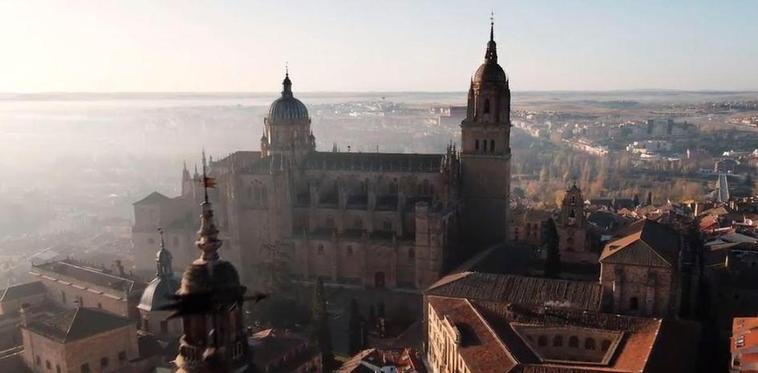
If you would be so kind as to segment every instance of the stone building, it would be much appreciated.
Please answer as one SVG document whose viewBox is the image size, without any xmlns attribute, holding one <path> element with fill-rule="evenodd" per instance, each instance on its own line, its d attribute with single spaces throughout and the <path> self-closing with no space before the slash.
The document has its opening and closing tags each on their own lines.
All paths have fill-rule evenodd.
<svg viewBox="0 0 758 373">
<path fill-rule="evenodd" d="M 100 309 L 78 307 L 55 314 L 29 320 L 22 315 L 21 327 L 23 339 L 23 359 L 26 366 L 35 372 L 76 373 L 94 373 L 124 371 L 133 366 L 131 361 L 139 358 L 136 329 L 132 320 Z"/>
<path fill-rule="evenodd" d="M 349 289 L 386 289 L 395 294 L 417 294 L 438 279 L 446 268 L 484 246 L 506 239 L 510 178 L 510 94 L 506 74 L 498 64 L 495 42 L 490 34 L 485 60 L 472 77 L 466 117 L 461 124 L 461 152 L 451 145 L 442 154 L 405 154 L 338 152 L 322 152 L 315 149 L 315 140 L 307 107 L 294 96 L 290 76 L 285 74 L 281 96 L 271 104 L 260 140 L 260 151 L 239 151 L 225 158 L 207 163 L 209 174 L 219 182 L 209 197 L 217 206 L 219 228 L 228 242 L 226 258 L 239 264 L 242 282 L 251 286 L 258 281 L 255 269 L 269 264 L 274 250 L 289 259 L 287 268 L 292 278 L 307 285 L 321 276 L 328 286 Z M 145 269 L 152 265 L 153 250 L 159 239 L 154 227 L 160 225 L 166 229 L 166 243 L 178 265 L 189 264 L 192 257 L 188 243 L 192 241 L 192 209 L 201 199 L 198 174 L 193 175 L 184 167 L 181 196 L 172 199 L 155 192 L 134 205 L 135 219 L 133 238 L 138 268 Z M 460 251 L 458 243 L 466 239 L 467 252 Z"/>
<path fill-rule="evenodd" d="M 584 209 L 584 201 L 581 190 L 574 184 L 566 192 L 562 202 L 559 218 L 556 226 L 559 237 L 559 248 L 561 261 L 573 263 L 596 263 L 598 256 L 597 252 L 592 252 L 587 242 L 587 221 Z"/>
<path fill-rule="evenodd" d="M 119 261 L 111 270 L 93 266 L 71 259 L 65 259 L 43 263 L 33 264 L 31 269 L 30 274 L 38 279 L 45 287 L 48 299 L 65 308 L 82 307 L 101 308 L 112 313 L 137 320 L 139 316 L 136 308 L 145 285 L 141 280 L 125 272 Z"/>
<path fill-rule="evenodd" d="M 632 224 L 623 236 L 606 244 L 599 260 L 601 267 L 600 281 L 607 296 L 612 300 L 612 311 L 625 314 L 655 316 L 674 316 L 679 314 L 682 298 L 682 251 L 684 247 L 684 239 L 678 232 L 664 225 L 648 219 L 644 219 Z"/>
<path fill-rule="evenodd" d="M 673 320 L 624 316 L 563 307 L 529 306 L 507 303 L 479 301 L 457 298 L 430 296 L 426 305 L 427 339 L 426 361 L 433 372 L 531 372 L 550 373 L 573 372 L 655 372 L 666 373 L 694 371 L 699 333 L 698 324 Z"/>
<path fill-rule="evenodd" d="M 179 287 L 179 283 L 174 276 L 172 265 L 172 255 L 165 247 L 165 243 L 161 235 L 161 241 L 160 248 L 156 255 L 156 276 L 147 286 L 144 291 L 137 307 L 140 314 L 140 329 L 144 332 L 150 333 L 158 337 L 165 338 L 165 337 L 172 338 L 182 335 L 182 327 L 180 319 L 170 319 L 171 312 L 163 308 L 169 304 Z"/>
<path fill-rule="evenodd" d="M 543 235 L 546 223 L 552 216 L 551 211 L 536 209 L 527 209 L 522 211 L 513 211 L 511 217 L 512 220 L 509 228 L 511 233 L 510 240 L 512 241 L 528 243 L 532 245 L 540 245 L 544 243 Z"/>
</svg>

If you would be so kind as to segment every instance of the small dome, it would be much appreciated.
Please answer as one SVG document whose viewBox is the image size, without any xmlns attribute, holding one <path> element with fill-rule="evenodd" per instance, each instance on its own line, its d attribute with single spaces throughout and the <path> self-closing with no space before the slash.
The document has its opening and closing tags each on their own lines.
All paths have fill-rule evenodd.
<svg viewBox="0 0 758 373">
<path fill-rule="evenodd" d="M 282 96 L 273 102 L 270 107 L 268 117 L 268 121 L 274 123 L 279 122 L 300 121 L 309 119 L 307 108 L 301 101 L 294 97 L 291 88 L 292 84 L 287 73 L 283 82 L 283 87 Z"/>
<path fill-rule="evenodd" d="M 477 83 L 503 83 L 507 82 L 507 78 L 505 72 L 499 64 L 490 62 L 489 61 L 482 64 L 475 72 L 473 77 L 473 81 Z"/>
<path fill-rule="evenodd" d="M 174 302 L 173 301 L 172 296 L 175 294 L 179 287 L 178 281 L 172 276 L 161 276 L 153 279 L 144 290 L 138 306 L 138 309 L 146 311 L 157 311 L 162 310 L 163 307 Z"/>
</svg>

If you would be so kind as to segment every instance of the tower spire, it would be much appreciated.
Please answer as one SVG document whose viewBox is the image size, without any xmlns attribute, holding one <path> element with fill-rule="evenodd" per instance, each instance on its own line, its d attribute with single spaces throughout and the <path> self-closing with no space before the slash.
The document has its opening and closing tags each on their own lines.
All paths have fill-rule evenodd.
<svg viewBox="0 0 758 373">
<path fill-rule="evenodd" d="M 494 42 L 494 11 L 492 11 L 490 17 L 491 28 L 490 33 L 490 41 Z"/>
<path fill-rule="evenodd" d="M 491 28 L 490 29 L 490 39 L 487 44 L 487 48 L 485 56 L 485 62 L 490 63 L 497 63 L 497 57 L 496 44 L 494 40 L 494 12 L 491 12 L 490 21 Z"/>
</svg>

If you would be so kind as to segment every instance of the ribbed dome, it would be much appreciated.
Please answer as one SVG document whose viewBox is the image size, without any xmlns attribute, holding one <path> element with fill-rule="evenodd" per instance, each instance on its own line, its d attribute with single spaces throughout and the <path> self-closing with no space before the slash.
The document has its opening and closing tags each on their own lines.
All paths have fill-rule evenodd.
<svg viewBox="0 0 758 373">
<path fill-rule="evenodd" d="M 164 276 L 154 278 L 145 289 L 140 300 L 138 307 L 141 310 L 148 311 L 153 311 L 162 310 L 163 307 L 173 302 L 172 295 L 173 297 L 179 287 L 178 281 L 173 277 Z"/>
<path fill-rule="evenodd" d="M 286 74 L 283 84 L 282 96 L 273 102 L 270 107 L 268 117 L 268 121 L 273 123 L 305 120 L 309 119 L 307 108 L 301 101 L 294 97 L 291 88 L 292 83 L 289 78 L 288 74 Z"/>
<path fill-rule="evenodd" d="M 506 74 L 500 65 L 496 63 L 485 62 L 475 72 L 473 77 L 473 81 L 479 83 L 487 82 L 500 83 L 505 83 L 507 80 Z"/>
</svg>

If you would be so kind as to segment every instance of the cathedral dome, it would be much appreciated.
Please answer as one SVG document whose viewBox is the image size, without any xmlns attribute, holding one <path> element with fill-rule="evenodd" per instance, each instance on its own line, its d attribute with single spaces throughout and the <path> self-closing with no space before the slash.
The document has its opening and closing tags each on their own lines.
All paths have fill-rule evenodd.
<svg viewBox="0 0 758 373">
<path fill-rule="evenodd" d="M 281 97 L 276 100 L 271 104 L 267 120 L 274 123 L 282 122 L 309 120 L 307 108 L 301 101 L 294 97 L 291 88 L 292 83 L 287 73 L 283 82 L 283 89 Z"/>
</svg>

